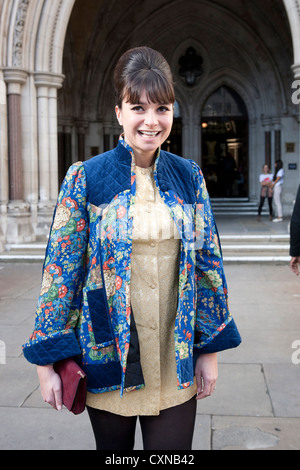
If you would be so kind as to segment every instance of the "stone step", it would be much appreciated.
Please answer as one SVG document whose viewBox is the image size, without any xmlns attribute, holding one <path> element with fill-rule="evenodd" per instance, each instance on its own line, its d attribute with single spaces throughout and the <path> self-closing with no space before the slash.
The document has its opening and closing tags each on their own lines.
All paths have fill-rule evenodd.
<svg viewBox="0 0 300 470">
<path fill-rule="evenodd" d="M 271 256 L 256 255 L 252 254 L 251 256 L 233 255 L 229 255 L 223 254 L 223 257 L 224 265 L 229 264 L 239 264 L 264 263 L 283 264 L 287 266 L 290 261 L 290 257 L 288 256 L 281 256 L 269 255 Z"/>
<path fill-rule="evenodd" d="M 269 234 L 265 235 L 221 235 L 222 252 L 225 263 L 254 263 L 265 262 L 288 263 L 290 259 L 289 252 L 289 235 L 280 234 L 278 235 Z M 46 243 L 25 243 L 23 244 L 13 244 L 5 246 L 5 252 L 0 254 L 0 262 L 43 262 L 46 248 Z"/>
<path fill-rule="evenodd" d="M 260 251 L 264 251 L 268 252 L 273 251 L 289 251 L 289 235 L 275 235 L 261 236 L 257 235 L 253 236 L 230 236 L 232 235 L 226 236 L 222 235 L 224 236 L 220 236 L 223 252 L 224 250 L 253 251 L 255 250 Z"/>
<path fill-rule="evenodd" d="M 258 206 L 256 202 L 250 202 L 248 198 L 212 198 L 211 202 L 214 214 L 216 215 L 220 215 L 224 214 L 229 215 L 257 215 L 258 211 Z M 267 204 L 265 204 L 262 211 L 262 215 L 268 214 Z"/>
<path fill-rule="evenodd" d="M 6 244 L 4 253 L 0 253 L 0 262 L 40 262 L 44 260 L 46 247 L 46 243 L 25 243 L 21 244 Z"/>
<path fill-rule="evenodd" d="M 289 250 L 289 234 L 284 234 L 273 235 L 225 235 L 221 236 L 222 251 L 224 260 L 224 263 L 258 263 L 256 262 L 281 263 L 286 264 L 290 261 Z"/>
</svg>

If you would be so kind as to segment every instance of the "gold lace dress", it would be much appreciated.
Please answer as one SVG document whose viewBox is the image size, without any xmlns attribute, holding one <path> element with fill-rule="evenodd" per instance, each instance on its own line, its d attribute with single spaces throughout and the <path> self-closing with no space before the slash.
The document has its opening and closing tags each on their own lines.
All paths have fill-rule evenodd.
<svg viewBox="0 0 300 470">
<path fill-rule="evenodd" d="M 139 338 L 141 362 L 145 383 L 145 387 L 140 390 L 127 391 L 121 399 L 119 390 L 99 394 L 87 393 L 87 405 L 96 408 L 124 416 L 147 415 L 158 415 L 161 410 L 184 403 L 196 394 L 196 384 L 184 390 L 177 390 L 177 382 L 174 339 L 174 331 L 177 303 L 180 245 L 180 241 L 178 233 L 168 208 L 163 202 L 155 185 L 153 174 L 153 167 L 141 168 L 136 166 L 136 202 L 134 207 L 133 236 L 131 270 L 131 302 Z"/>
</svg>

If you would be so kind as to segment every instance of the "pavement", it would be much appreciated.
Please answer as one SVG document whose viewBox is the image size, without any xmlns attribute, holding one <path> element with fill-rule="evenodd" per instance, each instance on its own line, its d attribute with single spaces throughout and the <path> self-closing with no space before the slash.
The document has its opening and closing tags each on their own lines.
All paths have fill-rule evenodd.
<svg viewBox="0 0 300 470">
<path fill-rule="evenodd" d="M 225 271 L 228 283 L 230 308 L 240 331 L 243 341 L 239 348 L 219 353 L 219 378 L 214 396 L 198 402 L 193 450 L 300 450 L 300 279 L 291 273 L 286 262 L 225 263 Z M 0 262 L 0 450 L 93 450 L 95 446 L 87 412 L 75 417 L 65 409 L 60 412 L 55 411 L 42 401 L 39 389 L 35 366 L 26 362 L 22 354 L 21 345 L 26 342 L 33 328 L 35 308 L 41 282 L 42 262 L 4 262 Z M 288 220 L 275 225 L 266 218 L 259 222 L 255 218 L 216 216 L 221 239 L 227 235 L 286 235 L 288 231 Z M 142 450 L 141 432 L 137 428 L 135 450 Z"/>
</svg>

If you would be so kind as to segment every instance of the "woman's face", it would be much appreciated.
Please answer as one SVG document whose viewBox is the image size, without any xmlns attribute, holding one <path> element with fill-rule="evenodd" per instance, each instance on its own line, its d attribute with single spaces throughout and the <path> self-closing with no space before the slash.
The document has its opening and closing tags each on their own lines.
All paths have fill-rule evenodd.
<svg viewBox="0 0 300 470">
<path fill-rule="evenodd" d="M 269 172 L 269 168 L 268 165 L 264 165 L 264 173 L 268 174 L 267 173 Z"/>
<path fill-rule="evenodd" d="M 116 107 L 116 113 L 119 124 L 124 128 L 125 141 L 133 149 L 136 162 L 138 166 L 150 166 L 156 151 L 167 138 L 170 134 L 173 122 L 173 105 L 169 103 L 163 105 L 151 102 L 149 104 L 145 91 L 141 96 L 140 103 L 128 103 L 124 98 L 122 104 L 122 108 Z"/>
</svg>

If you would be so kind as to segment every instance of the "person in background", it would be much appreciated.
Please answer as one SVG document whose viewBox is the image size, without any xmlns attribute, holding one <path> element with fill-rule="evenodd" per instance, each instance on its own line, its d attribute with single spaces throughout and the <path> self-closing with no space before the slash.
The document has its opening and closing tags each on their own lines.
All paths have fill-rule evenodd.
<svg viewBox="0 0 300 470">
<path fill-rule="evenodd" d="M 299 187 L 291 220 L 290 227 L 290 253 L 291 257 L 290 266 L 292 272 L 298 276 L 299 274 L 300 252 L 300 185 Z"/>
<path fill-rule="evenodd" d="M 263 171 L 260 175 L 259 180 L 261 187 L 260 200 L 260 204 L 258 210 L 258 219 L 260 220 L 261 213 L 264 203 L 266 197 L 268 198 L 269 212 L 269 216 L 271 221 L 273 217 L 273 209 L 272 205 L 273 197 L 273 191 L 272 187 L 273 175 L 269 170 L 269 167 L 266 163 L 263 167 Z"/>
<path fill-rule="evenodd" d="M 283 214 L 281 196 L 282 198 L 282 189 L 284 181 L 284 174 L 283 163 L 280 159 L 275 162 L 275 170 L 274 174 L 272 187 L 274 190 L 274 201 L 276 208 L 277 214 L 277 218 L 273 218 L 273 222 L 282 222 L 283 220 Z"/>
</svg>

